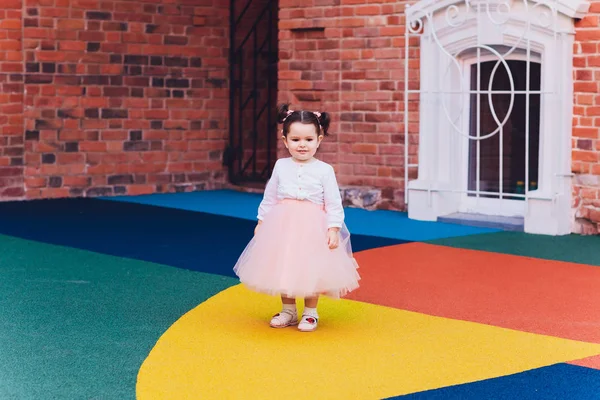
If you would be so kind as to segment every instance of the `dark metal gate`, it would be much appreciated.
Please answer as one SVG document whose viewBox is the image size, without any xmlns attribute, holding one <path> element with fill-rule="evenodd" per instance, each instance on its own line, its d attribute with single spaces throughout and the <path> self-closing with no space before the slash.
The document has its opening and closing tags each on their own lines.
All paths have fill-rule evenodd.
<svg viewBox="0 0 600 400">
<path fill-rule="evenodd" d="M 276 119 L 278 43 L 278 0 L 231 0 L 230 21 L 230 141 L 224 160 L 229 169 L 230 181 L 234 184 L 264 183 L 269 177 L 276 158 L 277 123 Z"/>
</svg>

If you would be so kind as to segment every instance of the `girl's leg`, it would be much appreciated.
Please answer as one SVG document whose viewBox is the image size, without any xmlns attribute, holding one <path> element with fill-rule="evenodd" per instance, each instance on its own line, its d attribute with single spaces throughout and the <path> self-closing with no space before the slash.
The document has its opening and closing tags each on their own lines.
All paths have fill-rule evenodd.
<svg viewBox="0 0 600 400">
<path fill-rule="evenodd" d="M 305 298 L 305 307 L 313 309 L 312 308 L 316 309 L 317 307 L 318 302 L 319 298 L 318 296 L 314 297 L 309 297 Z"/>
<path fill-rule="evenodd" d="M 295 308 L 296 302 L 295 298 L 290 298 L 282 295 L 281 297 L 283 305 L 294 305 L 294 309 Z"/>
<path fill-rule="evenodd" d="M 285 297 L 287 296 L 281 296 L 283 306 L 282 311 L 276 314 L 271 320 L 270 327 L 281 328 L 298 324 L 298 319 L 296 307 L 296 302 L 295 298 Z"/>
<path fill-rule="evenodd" d="M 305 298 L 305 306 L 302 318 L 298 326 L 299 330 L 308 332 L 313 331 L 317 328 L 318 318 L 317 307 L 319 296 L 309 297 Z"/>
</svg>

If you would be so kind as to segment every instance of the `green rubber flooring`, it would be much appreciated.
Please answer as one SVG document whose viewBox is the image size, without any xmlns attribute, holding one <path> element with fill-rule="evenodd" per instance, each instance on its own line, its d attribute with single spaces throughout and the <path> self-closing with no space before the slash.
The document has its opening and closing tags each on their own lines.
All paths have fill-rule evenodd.
<svg viewBox="0 0 600 400">
<path fill-rule="evenodd" d="M 582 236 L 578 235 L 556 236 L 534 235 L 517 232 L 499 232 L 467 236 L 445 238 L 428 241 L 427 243 L 435 244 L 459 248 L 485 251 L 545 259 L 578 263 L 590 265 L 600 266 L 600 236 Z"/>
<path fill-rule="evenodd" d="M 135 379 L 140 366 L 160 336 L 181 316 L 218 292 L 238 282 L 233 278 L 187 270 L 136 260 L 105 255 L 93 252 L 41 243 L 0 235 L 0 354 L 0 400 L 93 399 L 135 399 Z"/>
</svg>

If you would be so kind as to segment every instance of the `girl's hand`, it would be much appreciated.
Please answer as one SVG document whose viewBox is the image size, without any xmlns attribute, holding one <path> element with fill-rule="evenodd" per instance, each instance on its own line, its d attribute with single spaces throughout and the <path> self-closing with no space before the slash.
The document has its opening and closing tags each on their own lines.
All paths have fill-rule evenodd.
<svg viewBox="0 0 600 400">
<path fill-rule="evenodd" d="M 328 239 L 328 245 L 330 249 L 334 249 L 338 247 L 339 245 L 339 228 L 329 228 L 327 233 Z"/>
<path fill-rule="evenodd" d="M 262 223 L 262 220 L 259 220 L 256 226 L 254 232 L 254 234 L 255 236 L 259 228 Z"/>
</svg>

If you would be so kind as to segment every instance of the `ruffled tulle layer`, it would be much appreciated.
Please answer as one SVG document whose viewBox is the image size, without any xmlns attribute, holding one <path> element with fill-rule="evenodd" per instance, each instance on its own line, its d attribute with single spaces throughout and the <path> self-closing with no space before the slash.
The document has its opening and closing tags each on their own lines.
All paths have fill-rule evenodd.
<svg viewBox="0 0 600 400">
<path fill-rule="evenodd" d="M 308 297 L 323 294 L 334 298 L 338 298 L 357 288 L 360 278 L 357 270 L 358 266 L 352 254 L 350 234 L 345 225 L 340 229 L 340 246 L 335 249 L 329 249 L 327 242 L 327 227 L 326 214 L 322 207 L 308 201 L 285 200 L 273 207 L 265 217 L 258 231 L 243 252 L 234 267 L 234 271 L 243 283 L 253 290 L 274 295 L 279 294 L 289 297 Z"/>
</svg>

